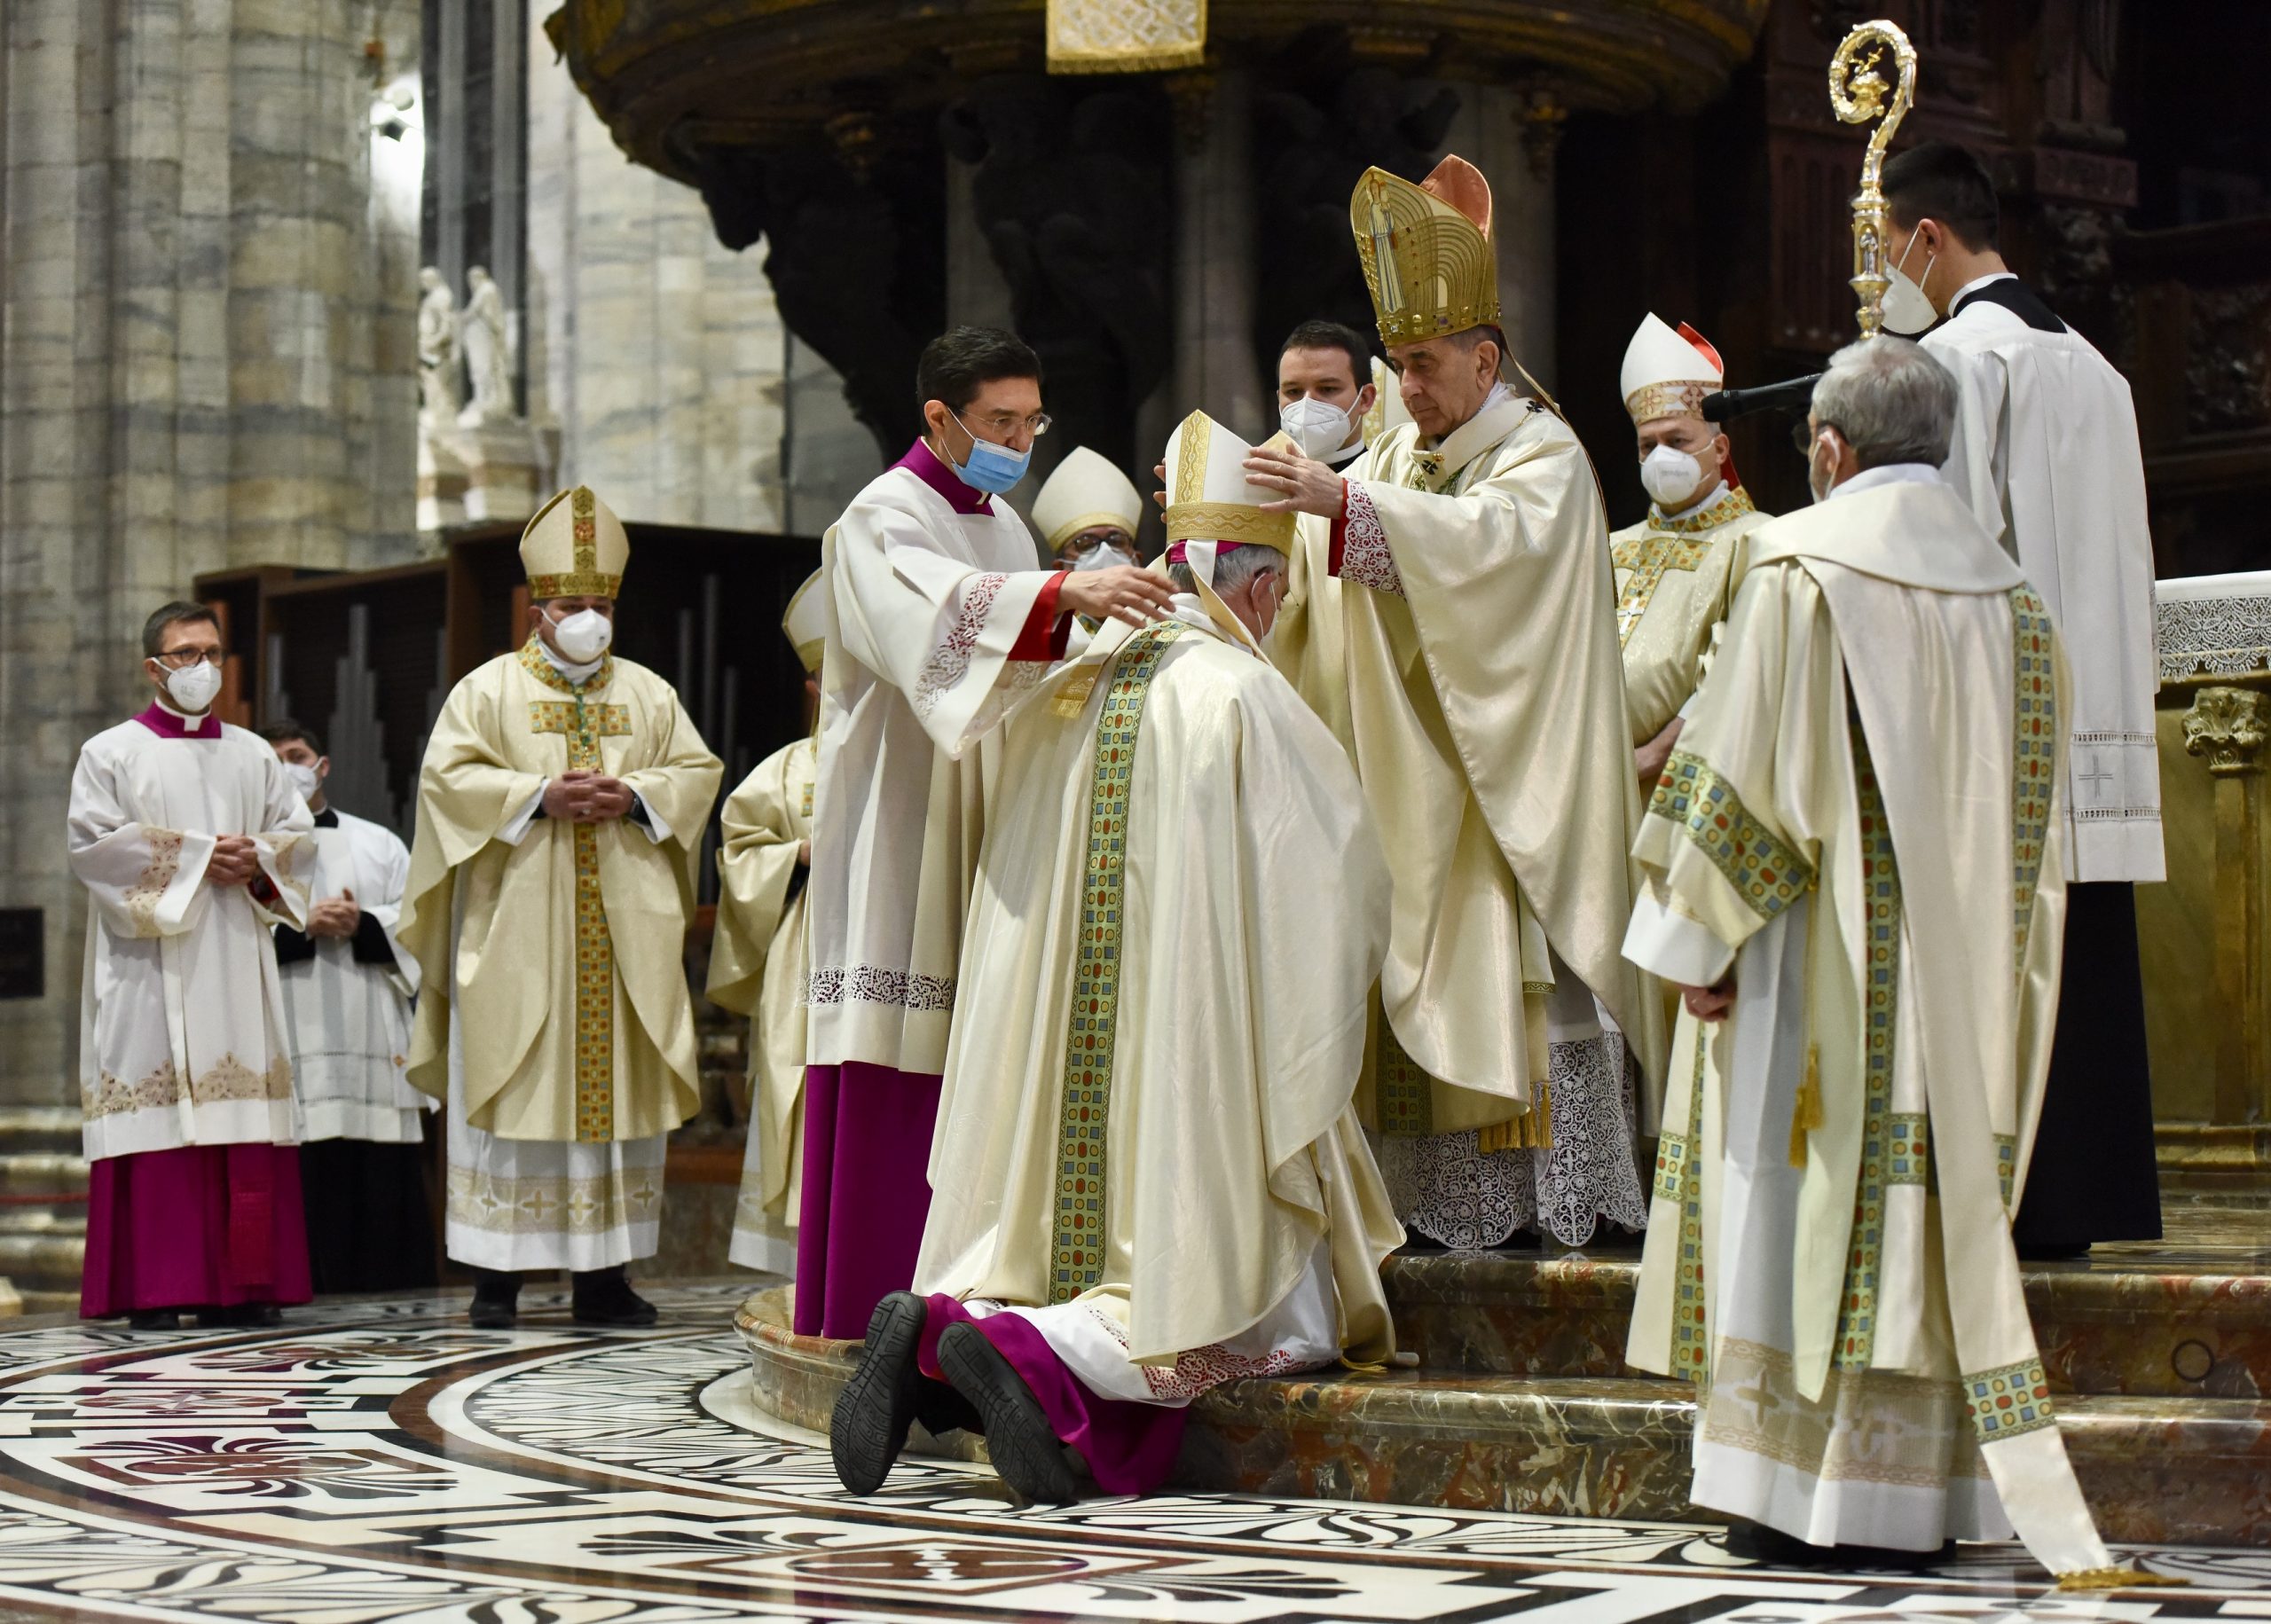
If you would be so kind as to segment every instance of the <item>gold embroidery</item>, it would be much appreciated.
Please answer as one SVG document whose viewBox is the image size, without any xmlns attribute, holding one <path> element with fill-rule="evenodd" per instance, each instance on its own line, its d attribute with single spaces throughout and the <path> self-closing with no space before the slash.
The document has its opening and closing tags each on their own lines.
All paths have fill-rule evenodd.
<svg viewBox="0 0 2271 1624">
<path fill-rule="evenodd" d="M 145 826 L 144 834 L 152 855 L 124 895 L 124 904 L 134 923 L 136 938 L 147 938 L 161 935 L 156 923 L 157 909 L 177 875 L 185 836 L 179 832 Z"/>
<path fill-rule="evenodd" d="M 255 1072 L 230 1053 L 190 1083 L 189 1096 L 193 1106 L 249 1101 L 283 1102 L 290 1100 L 293 1072 L 288 1057 L 274 1056 L 265 1072 Z M 169 1059 L 139 1080 L 130 1083 L 105 1071 L 93 1085 L 83 1087 L 83 1112 L 89 1120 L 143 1110 L 175 1109 L 183 1095 L 179 1075 Z"/>
<path fill-rule="evenodd" d="M 1855 1481 L 1937 1489 L 1953 1479 L 1986 1478 L 1986 1468 L 1971 1426 L 1964 1424 L 1965 1402 L 1958 1382 L 1878 1370 L 1830 1369 L 1819 1402 L 1808 1401 L 1796 1390 L 1793 1358 L 1786 1350 L 1723 1335 L 1715 1349 L 1709 1400 L 1698 1425 L 1709 1442 L 1780 1463 L 1826 1481 Z"/>
<path fill-rule="evenodd" d="M 1644 616 L 1662 578 L 1671 569 L 1693 573 L 1709 555 L 1711 543 L 1702 540 L 1655 534 L 1618 541 L 1612 547 L 1613 568 L 1630 572 L 1619 596 L 1616 613 L 1620 647 L 1624 646 Z"/>
<path fill-rule="evenodd" d="M 578 1142 L 605 1142 L 613 1140 L 613 956 L 599 867 L 599 828 L 580 822 L 570 827 L 574 868 L 575 1055 L 576 1136 Z M 603 772 L 601 738 L 631 734 L 629 707 L 585 702 L 584 694 L 604 684 L 612 669 L 605 665 L 582 686 L 566 682 L 530 641 L 523 656 L 525 666 L 533 652 L 540 678 L 550 678 L 575 696 L 571 702 L 530 702 L 530 726 L 533 733 L 565 734 L 569 765 L 570 771 Z"/>
<path fill-rule="evenodd" d="M 659 1220 L 663 1186 L 656 1169 L 630 1166 L 593 1178 L 545 1177 L 512 1178 L 453 1165 L 448 1171 L 446 1201 L 450 1222 L 493 1234 L 591 1235 Z"/>
<path fill-rule="evenodd" d="M 1678 517 L 1666 517 L 1652 513 L 1648 528 L 1666 533 L 1686 535 L 1701 534 L 1715 530 L 1745 515 L 1757 512 L 1746 489 L 1735 486 L 1699 511 Z"/>
<path fill-rule="evenodd" d="M 578 486 L 571 494 L 572 540 L 571 569 L 565 573 L 532 575 L 530 578 L 530 595 L 538 600 L 564 597 L 596 596 L 612 599 L 619 595 L 622 576 L 604 573 L 598 567 L 595 498 L 587 487 Z"/>
</svg>

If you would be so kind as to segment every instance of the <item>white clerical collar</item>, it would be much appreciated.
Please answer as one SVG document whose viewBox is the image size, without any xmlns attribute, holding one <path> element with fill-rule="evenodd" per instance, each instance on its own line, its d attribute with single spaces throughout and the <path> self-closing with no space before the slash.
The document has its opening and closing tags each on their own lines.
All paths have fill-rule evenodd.
<svg viewBox="0 0 2271 1624">
<path fill-rule="evenodd" d="M 1829 492 L 1829 499 L 1875 488 L 1902 483 L 1942 484 L 1944 481 L 1938 468 L 1928 464 L 1910 462 L 1882 466 L 1863 471 L 1839 484 Z"/>
<path fill-rule="evenodd" d="M 1706 514 L 1728 493 L 1729 489 L 1723 477 L 1702 499 L 1692 502 L 1675 514 L 1667 514 L 1660 504 L 1651 504 L 1651 522 L 1661 524 L 1668 521 L 1678 522 L 1693 519 Z"/>
<path fill-rule="evenodd" d="M 541 653 L 558 672 L 572 683 L 580 685 L 598 671 L 605 663 L 607 656 L 603 654 L 599 660 L 579 664 L 569 662 L 555 650 L 548 641 L 539 637 L 538 640 Z"/>
<path fill-rule="evenodd" d="M 186 732 L 194 733 L 201 732 L 204 725 L 213 718 L 209 710 L 193 716 L 185 714 L 177 710 L 161 698 L 156 701 L 158 708 L 178 721 Z"/>
<path fill-rule="evenodd" d="M 1960 287 L 1950 301 L 1949 309 L 1952 313 L 1974 293 L 1997 281 L 2004 279 L 2016 279 L 2016 274 L 2006 270 L 1988 273 L 1975 279 Z"/>
<path fill-rule="evenodd" d="M 1360 432 L 1357 436 L 1348 443 L 1328 454 L 1323 459 L 1330 467 L 1341 467 L 1368 449 Z"/>
<path fill-rule="evenodd" d="M 1430 443 L 1424 435 L 1416 443 L 1421 450 L 1442 451 L 1445 444 L 1470 425 L 1480 421 L 1496 407 L 1514 398 L 1509 387 L 1503 380 L 1495 382 L 1483 402 L 1473 415 L 1444 435 Z"/>
</svg>

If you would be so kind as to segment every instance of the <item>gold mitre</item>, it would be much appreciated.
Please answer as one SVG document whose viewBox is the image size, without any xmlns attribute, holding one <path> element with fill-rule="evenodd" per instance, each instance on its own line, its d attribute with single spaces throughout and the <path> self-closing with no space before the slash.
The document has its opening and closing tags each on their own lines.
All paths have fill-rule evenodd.
<svg viewBox="0 0 2271 1624">
<path fill-rule="evenodd" d="M 1652 313 L 1645 318 L 1627 347 L 1621 371 L 1620 390 L 1629 414 L 1636 425 L 1671 416 L 1701 417 L 1703 397 L 1724 388 L 1724 367 L 1717 349 L 1685 322 L 1676 330 Z"/>
<path fill-rule="evenodd" d="M 826 628 L 823 571 L 816 571 L 800 585 L 790 601 L 782 617 L 782 627 L 807 672 L 816 672 L 821 665 Z"/>
<path fill-rule="evenodd" d="M 538 600 L 578 596 L 618 597 L 630 548 L 623 524 L 588 487 L 580 484 L 551 498 L 526 524 L 519 547 L 531 596 Z"/>
<path fill-rule="evenodd" d="M 1449 156 L 1418 186 L 1375 167 L 1361 177 L 1351 200 L 1351 223 L 1383 343 L 1410 343 L 1499 323 L 1501 318 L 1489 186 L 1479 170 L 1462 158 Z"/>
<path fill-rule="evenodd" d="M 1032 507 L 1033 520 L 1050 553 L 1084 530 L 1108 525 L 1125 532 L 1132 539 L 1137 532 L 1143 511 L 1143 498 L 1129 478 L 1107 459 L 1085 447 L 1077 447 L 1068 452 L 1043 485 Z"/>
<path fill-rule="evenodd" d="M 1263 513 L 1260 504 L 1283 499 L 1282 492 L 1248 482 L 1243 464 L 1254 448 L 1199 411 L 1193 412 L 1178 427 L 1166 451 L 1167 482 L 1170 497 L 1164 514 L 1167 544 L 1198 540 L 1261 545 L 1290 553 L 1294 536 L 1295 516 L 1292 512 Z M 1294 444 L 1282 431 L 1262 443 L 1267 450 L 1292 451 Z"/>
</svg>

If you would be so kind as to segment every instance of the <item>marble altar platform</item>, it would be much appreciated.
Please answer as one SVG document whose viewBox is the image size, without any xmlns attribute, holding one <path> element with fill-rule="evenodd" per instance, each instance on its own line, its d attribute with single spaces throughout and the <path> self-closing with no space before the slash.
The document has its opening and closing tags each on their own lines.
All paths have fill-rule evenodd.
<svg viewBox="0 0 2271 1624">
<path fill-rule="evenodd" d="M 1419 1355 L 1418 1368 L 1374 1376 L 1344 1372 L 1232 1384 L 1199 1400 L 1175 1481 L 1185 1489 L 1563 1516 L 1712 1521 L 1686 1504 L 1694 1399 L 1689 1385 L 1630 1370 L 1621 1358 L 1638 1268 L 1638 1242 L 1620 1241 L 1582 1250 L 1398 1256 L 1386 1271 L 1402 1345 Z M 2098 1248 L 2086 1260 L 2026 1265 L 2028 1304 L 2060 1406 L 2060 1423 L 2086 1496 L 2108 1539 L 2221 1546 L 2271 1546 L 2271 1212 L 2261 1205 L 2206 1204 L 2171 1201 L 2163 1243 Z M 735 1321 L 751 1357 L 754 1401 L 767 1416 L 819 1432 L 859 1353 L 858 1344 L 795 1337 L 788 1330 L 788 1287 L 751 1295 Z M 982 1442 L 958 1433 L 940 1446 L 918 1435 L 918 1447 L 958 1458 L 982 1459 Z"/>
</svg>

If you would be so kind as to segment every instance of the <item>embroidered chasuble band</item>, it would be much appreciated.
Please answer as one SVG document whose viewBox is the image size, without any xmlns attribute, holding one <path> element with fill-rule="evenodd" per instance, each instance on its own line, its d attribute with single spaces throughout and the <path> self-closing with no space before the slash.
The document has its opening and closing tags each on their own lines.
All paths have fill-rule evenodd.
<svg viewBox="0 0 2271 1624">
<path fill-rule="evenodd" d="M 1760 919 L 1770 921 L 1814 885 L 1813 867 L 1748 812 L 1732 786 L 1700 757 L 1675 749 L 1667 763 L 1648 808 L 1648 816 L 1664 818 L 1681 828 L 1720 871 Z"/>
<path fill-rule="evenodd" d="M 1898 870 L 1881 790 L 1863 731 L 1857 722 L 1850 728 L 1859 810 L 1863 903 L 1864 1111 L 1860 1159 L 1835 1356 L 1837 1366 L 1855 1371 L 1870 1368 L 1873 1359 L 1894 1135 L 1891 1107 L 1901 952 L 1902 898 Z"/>
<path fill-rule="evenodd" d="M 2052 623 L 2045 606 L 2031 586 L 2022 585 L 2010 592 L 2014 643 L 2014 825 L 2013 828 L 2015 973 L 2023 980 L 2029 936 L 2050 814 L 2059 722 L 2052 656 Z"/>
<path fill-rule="evenodd" d="M 1696 571 L 1709 556 L 1712 545 L 1709 532 L 1756 510 L 1746 491 L 1738 486 L 1699 513 L 1675 519 L 1651 515 L 1648 527 L 1653 533 L 1612 543 L 1612 569 L 1631 572 L 1617 597 L 1617 624 L 1620 648 L 1628 645 L 1669 570 Z"/>
<path fill-rule="evenodd" d="M 1146 698 L 1167 646 L 1184 633 L 1184 626 L 1170 621 L 1136 634 L 1120 654 L 1099 716 L 1073 999 L 1060 1102 L 1057 1169 L 1049 1285 L 1051 1304 L 1069 1302 L 1101 1283 L 1104 1259 L 1104 1181 L 1124 913 L 1128 829 L 1134 761 Z"/>
<path fill-rule="evenodd" d="M 601 883 L 598 825 L 580 822 L 571 827 L 574 876 L 575 1040 L 574 1079 L 576 1133 L 578 1142 L 608 1142 L 613 1139 L 614 959 Z M 582 685 L 569 682 L 548 661 L 533 636 L 521 652 L 523 667 L 545 686 L 574 695 L 571 701 L 531 702 L 530 724 L 532 733 L 566 735 L 570 771 L 604 771 L 600 738 L 631 734 L 628 707 L 585 702 L 585 692 L 605 685 L 612 674 L 611 659 Z M 583 509 L 578 506 L 578 557 L 582 550 Z"/>
<path fill-rule="evenodd" d="M 1670 1349 L 1671 1376 L 1690 1378 L 1701 1390 L 1709 1381 L 1709 1345 L 1706 1299 L 1701 1157 L 1709 1032 L 1698 1031 L 1685 1134 L 1667 1131 L 1660 1136 L 1654 1195 L 1676 1204 L 1678 1217 Z"/>
</svg>

